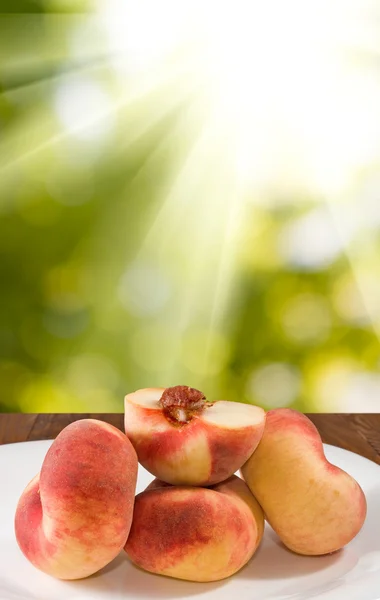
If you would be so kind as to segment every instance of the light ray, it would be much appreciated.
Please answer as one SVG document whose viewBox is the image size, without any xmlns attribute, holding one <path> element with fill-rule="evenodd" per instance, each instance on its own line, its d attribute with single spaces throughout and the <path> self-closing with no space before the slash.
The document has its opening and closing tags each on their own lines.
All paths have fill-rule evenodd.
<svg viewBox="0 0 380 600">
<path fill-rule="evenodd" d="M 74 61 L 65 61 L 61 64 L 52 67 L 48 64 L 42 61 L 38 69 L 34 69 L 33 73 L 24 74 L 20 74 L 12 70 L 2 77 L 3 85 L 0 94 L 5 96 L 11 100 L 17 94 L 21 92 L 27 91 L 32 94 L 37 91 L 36 86 L 47 84 L 53 84 L 57 82 L 62 78 L 72 75 L 88 75 L 97 71 L 100 67 L 109 67 L 110 54 L 93 56 L 90 60 Z"/>
<path fill-rule="evenodd" d="M 266 5 L 251 2 L 225 3 L 215 23 L 213 6 L 203 8 L 200 33 L 194 34 L 197 40 L 195 59 L 204 78 L 208 108 L 204 116 L 204 128 L 174 180 L 172 187 L 146 234 L 139 255 L 153 256 L 161 252 L 165 263 L 180 263 L 187 276 L 187 282 L 182 281 L 179 302 L 182 308 L 177 318 L 178 353 L 181 339 L 188 328 L 208 325 L 210 339 L 227 312 L 233 285 L 237 239 L 247 195 L 255 197 L 262 185 L 275 180 L 280 189 L 303 191 L 312 188 L 331 204 L 336 203 L 338 195 L 349 183 L 361 157 L 371 156 L 380 136 L 380 120 L 376 117 L 380 88 L 373 77 L 367 78 L 350 64 L 348 48 L 354 53 L 366 40 L 367 48 L 365 8 L 359 27 L 355 11 L 359 4 L 352 2 L 343 22 L 341 16 L 348 4 L 335 3 L 332 11 L 329 3 L 314 3 L 306 8 L 297 0 L 285 6 L 278 2 L 270 2 Z M 219 140 L 223 131 L 231 133 L 220 143 L 234 146 L 230 166 L 212 159 L 219 151 Z M 195 241 L 181 231 L 182 223 L 197 222 L 196 215 L 199 221 Z M 180 248 L 178 261 L 168 256 L 163 239 L 176 241 L 171 247 Z M 273 11 L 279 12 L 274 29 L 276 45 L 268 37 L 268 32 L 273 26 Z M 218 257 L 210 252 L 210 238 L 218 248 Z M 295 29 L 295 12 L 304 24 Z M 234 175 L 238 183 L 235 188 L 227 181 Z M 151 47 L 141 50 L 144 56 L 151 56 Z M 356 142 L 348 143 L 347 132 L 351 132 Z M 352 118 L 360 114 L 367 115 L 361 122 Z M 207 363 L 209 348 L 202 348 Z M 212 220 L 218 213 L 218 227 Z M 181 232 L 181 240 L 176 240 L 177 230 Z M 350 256 L 350 263 L 354 269 L 354 257 Z M 205 164 L 210 172 L 204 176 Z M 284 71 L 278 70 L 279 60 Z"/>
<path fill-rule="evenodd" d="M 113 113 L 126 110 L 148 98 L 159 90 L 164 94 L 167 90 L 164 86 L 173 85 L 181 72 L 176 68 L 171 71 L 159 74 L 155 74 L 148 80 L 141 81 L 135 84 L 134 89 L 124 92 L 119 99 L 112 101 L 107 108 L 100 111 L 94 116 L 86 118 L 85 122 L 78 124 L 70 129 L 51 134 L 48 138 L 38 143 L 33 142 L 33 147 L 25 152 L 9 159 L 11 152 L 4 149 L 14 136 L 12 131 L 9 138 L 4 137 L 0 148 L 0 156 L 6 158 L 2 165 L 0 159 L 0 173 L 4 176 L 7 172 L 18 166 L 24 161 L 28 160 L 60 143 L 70 136 L 92 128 L 100 121 Z M 129 129 L 129 134 L 124 145 L 124 149 L 130 146 L 134 143 L 161 119 L 170 107 L 170 103 L 161 103 L 159 112 L 149 110 L 146 120 L 134 121 Z M 179 95 L 181 99 L 187 90 L 183 88 Z M 173 103 L 178 102 L 177 98 L 173 96 Z"/>
<path fill-rule="evenodd" d="M 169 255 L 175 252 L 178 260 L 174 260 L 177 277 L 180 281 L 175 308 L 171 307 L 171 323 L 175 322 L 177 337 L 171 354 L 173 359 L 167 373 L 168 380 L 178 378 L 183 370 L 180 360 L 182 342 L 187 330 L 194 325 L 194 315 L 198 313 L 198 323 L 205 330 L 209 329 L 209 337 L 217 326 L 226 306 L 231 284 L 234 261 L 233 249 L 240 213 L 235 202 L 240 200 L 233 195 L 231 180 L 234 175 L 228 160 L 229 152 L 221 142 L 219 116 L 209 119 L 187 154 L 184 162 L 171 186 L 170 190 L 154 220 L 149 227 L 137 257 L 142 260 L 154 254 L 160 262 L 167 263 Z M 204 347 L 198 349 L 207 371 L 209 344 Z M 221 149 L 215 157 L 215 146 Z"/>
</svg>

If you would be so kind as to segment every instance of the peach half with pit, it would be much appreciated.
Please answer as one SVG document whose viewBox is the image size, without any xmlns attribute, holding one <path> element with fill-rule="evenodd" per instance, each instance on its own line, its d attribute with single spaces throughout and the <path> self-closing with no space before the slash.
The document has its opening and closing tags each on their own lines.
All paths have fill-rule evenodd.
<svg viewBox="0 0 380 600">
<path fill-rule="evenodd" d="M 237 402 L 222 401 L 207 402 L 202 392 L 188 386 L 176 386 L 167 388 L 154 388 L 142 389 L 125 396 L 125 431 L 136 451 L 140 463 L 152 474 L 161 480 L 174 485 L 211 486 L 228 478 L 240 468 L 256 449 L 263 433 L 265 422 L 265 412 L 262 408 Z"/>
</svg>

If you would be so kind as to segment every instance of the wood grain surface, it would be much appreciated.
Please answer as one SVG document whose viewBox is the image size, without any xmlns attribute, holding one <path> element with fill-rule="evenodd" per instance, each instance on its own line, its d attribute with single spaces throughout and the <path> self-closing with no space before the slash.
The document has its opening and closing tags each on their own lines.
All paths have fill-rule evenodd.
<svg viewBox="0 0 380 600">
<path fill-rule="evenodd" d="M 358 414 L 311 414 L 307 415 L 314 423 L 318 429 L 324 442 L 352 451 L 380 464 L 380 414 Z M 47 439 L 54 439 L 62 429 L 75 420 L 86 418 L 93 418 L 105 421 L 112 424 L 123 431 L 123 415 L 114 413 L 108 414 L 19 414 L 4 413 L 0 415 L 0 444 Z"/>
</svg>

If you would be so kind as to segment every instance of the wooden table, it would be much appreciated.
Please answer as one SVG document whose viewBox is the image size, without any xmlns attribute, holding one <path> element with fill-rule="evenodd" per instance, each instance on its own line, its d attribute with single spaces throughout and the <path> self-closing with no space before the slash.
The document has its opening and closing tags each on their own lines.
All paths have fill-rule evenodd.
<svg viewBox="0 0 380 600">
<path fill-rule="evenodd" d="M 308 414 L 307 416 L 312 420 L 320 432 L 324 442 L 355 452 L 375 462 L 380 465 L 380 414 Z M 78 419 L 89 418 L 99 419 L 112 424 L 123 431 L 123 414 L 108 414 L 6 414 L 0 414 L 0 445 L 8 443 L 55 438 L 62 429 L 70 423 Z"/>
</svg>

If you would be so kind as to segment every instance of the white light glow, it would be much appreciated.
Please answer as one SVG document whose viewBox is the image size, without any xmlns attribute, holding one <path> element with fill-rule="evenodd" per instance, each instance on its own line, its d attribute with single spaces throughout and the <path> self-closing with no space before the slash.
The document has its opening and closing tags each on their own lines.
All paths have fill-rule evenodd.
<svg viewBox="0 0 380 600">
<path fill-rule="evenodd" d="M 93 80 L 83 76 L 65 78 L 59 82 L 56 92 L 56 99 L 55 103 L 58 116 L 63 126 L 67 131 L 69 135 L 81 140 L 93 142 L 94 140 L 98 142 L 108 136 L 114 125 L 114 117 L 111 100 L 106 92 L 101 86 Z"/>
<path fill-rule="evenodd" d="M 375 413 L 379 412 L 380 404 L 380 376 L 379 374 L 362 371 L 364 372 L 356 372 L 351 375 L 348 380 L 347 385 L 342 395 L 339 400 L 339 410 L 348 413 L 357 412 L 359 407 L 360 413 Z"/>
<path fill-rule="evenodd" d="M 299 372 L 294 366 L 283 363 L 272 363 L 259 368 L 253 372 L 247 383 L 247 393 L 253 402 L 259 402 L 270 408 L 277 408 L 289 405 L 296 400 L 301 388 L 301 381 Z"/>
<path fill-rule="evenodd" d="M 213 12 L 205 27 L 209 41 L 209 75 L 216 85 L 215 94 L 224 116 L 231 121 L 236 136 L 238 169 L 247 182 L 256 182 L 263 170 L 275 177 L 280 176 L 285 182 L 294 177 L 306 185 L 311 184 L 322 192 L 331 193 L 341 190 L 351 178 L 351 170 L 370 160 L 379 147 L 380 135 L 380 121 L 378 107 L 380 99 L 380 82 L 372 73 L 355 65 L 352 60 L 352 51 L 365 28 L 367 3 L 327 2 L 305 2 L 298 0 L 287 2 L 274 0 L 266 2 L 226 2 L 216 18 Z"/>
<path fill-rule="evenodd" d="M 170 0 L 158 3 L 146 0 L 140 2 L 113 0 L 106 3 L 99 2 L 100 13 L 111 51 L 124 76 L 140 73 L 145 70 L 168 68 L 164 61 L 184 61 L 183 48 L 193 67 L 189 76 L 203 74 L 203 91 L 205 102 L 214 116 L 219 115 L 220 127 L 235 147 L 234 166 L 238 179 L 253 189 L 275 180 L 287 185 L 310 187 L 326 194 L 338 194 L 349 184 L 356 169 L 371 160 L 380 147 L 380 80 L 361 64 L 367 54 L 377 48 L 376 31 L 371 19 L 372 1 L 312 0 L 306 3 L 302 0 L 266 0 L 243 0 L 219 2 L 177 2 Z"/>
<path fill-rule="evenodd" d="M 325 202 L 287 224 L 280 235 L 278 254 L 292 269 L 311 271 L 325 269 L 346 251 L 363 225 L 355 209 L 346 211 L 342 199 L 361 169 L 375 160 L 380 150 L 380 80 L 372 70 L 363 66 L 366 55 L 378 47 L 370 13 L 374 4 L 369 0 L 289 0 L 243 0 L 218 2 L 132 1 L 99 2 L 101 16 L 114 65 L 127 91 L 134 82 L 147 81 L 154 74 L 174 71 L 187 75 L 174 81 L 168 101 L 180 95 L 185 81 L 202 115 L 199 129 L 189 120 L 189 141 L 193 132 L 194 141 L 181 168 L 176 171 L 140 249 L 142 257 L 159 251 L 161 258 L 179 266 L 178 277 L 185 270 L 187 275 L 182 287 L 181 309 L 176 317 L 179 338 L 191 324 L 216 329 L 232 291 L 238 240 L 247 200 L 265 206 L 274 189 L 291 199 L 292 206 L 311 194 L 317 203 L 321 198 Z M 310 331 L 309 340 L 324 336 L 330 327 L 329 316 L 314 304 L 308 303 L 308 310 L 319 314 L 320 330 Z M 168 240 L 176 239 L 176 259 L 162 236 L 163 227 Z M 294 331 L 293 318 L 288 315 L 288 330 Z M 357 263 L 351 252 L 349 258 L 353 271 Z M 330 207 L 341 204 L 334 212 Z"/>
<path fill-rule="evenodd" d="M 322 207 L 318 207 L 293 222 L 286 225 L 279 240 L 281 254 L 289 264 L 302 270 L 317 270 L 325 268 L 342 252 L 343 246 L 335 227 L 334 222 L 331 215 L 327 209 Z"/>
<path fill-rule="evenodd" d="M 122 277 L 119 286 L 119 298 L 122 304 L 132 315 L 139 316 L 151 316 L 156 314 L 164 308 L 170 297 L 171 293 L 171 288 L 170 283 L 163 273 L 153 265 L 141 263 L 137 263 L 128 268 Z"/>
<path fill-rule="evenodd" d="M 149 0 L 109 0 L 99 3 L 101 18 L 107 35 L 109 47 L 111 54 L 111 62 L 119 73 L 127 77 L 142 73 L 147 70 L 155 68 L 182 44 L 188 30 L 190 5 L 166 0 L 159 2 L 153 2 Z"/>
</svg>

